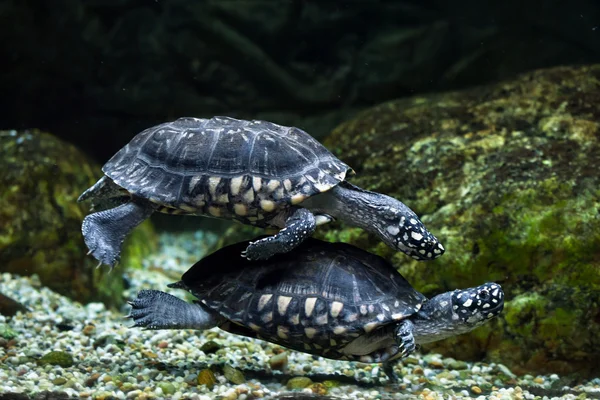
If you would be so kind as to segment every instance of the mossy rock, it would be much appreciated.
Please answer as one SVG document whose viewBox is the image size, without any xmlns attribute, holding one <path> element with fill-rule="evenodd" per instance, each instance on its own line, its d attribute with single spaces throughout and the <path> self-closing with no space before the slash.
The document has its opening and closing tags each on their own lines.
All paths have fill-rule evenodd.
<svg viewBox="0 0 600 400">
<path fill-rule="evenodd" d="M 336 224 L 318 227 L 316 237 L 349 242 L 389 259 L 410 282 L 428 295 L 496 280 L 503 285 L 508 303 L 501 318 L 467 335 L 424 346 L 459 359 L 486 359 L 505 363 L 518 371 L 591 373 L 600 369 L 600 74 L 600 66 L 564 67 L 536 71 L 522 75 L 513 80 L 457 92 L 427 95 L 389 102 L 367 110 L 335 129 L 325 142 L 326 146 L 357 171 L 352 181 L 364 188 L 388 194 L 403 201 L 416 212 L 427 226 L 444 244 L 447 253 L 433 262 L 418 262 L 394 251 L 366 232 Z"/>
<path fill-rule="evenodd" d="M 78 196 L 102 176 L 100 167 L 89 161 L 87 157 L 75 147 L 49 134 L 35 130 L 21 132 L 13 131 L 0 131 L 0 250 L 0 271 L 23 275 L 37 274 L 45 286 L 81 302 L 100 301 L 109 306 L 118 306 L 122 305 L 123 280 L 121 270 L 108 274 L 108 267 L 96 268 L 97 262 L 90 256 L 86 256 L 87 251 L 81 232 L 81 223 L 90 205 L 77 203 Z M 151 224 L 147 222 L 136 229 L 126 242 L 122 260 L 117 268 L 141 265 L 141 259 L 156 247 L 157 242 Z"/>
</svg>

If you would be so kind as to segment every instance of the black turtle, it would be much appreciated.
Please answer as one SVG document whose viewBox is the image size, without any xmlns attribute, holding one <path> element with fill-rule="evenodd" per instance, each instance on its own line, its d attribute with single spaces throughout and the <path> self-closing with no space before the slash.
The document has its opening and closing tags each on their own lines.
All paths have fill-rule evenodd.
<svg viewBox="0 0 600 400">
<path fill-rule="evenodd" d="M 168 287 L 186 289 L 200 300 L 192 305 L 165 292 L 143 289 L 131 303 L 132 308 L 129 317 L 136 321 L 134 326 L 152 329 L 208 329 L 216 326 L 233 333 L 265 340 L 296 350 L 328 358 L 384 364 L 386 372 L 393 378 L 392 361 L 404 358 L 414 350 L 416 344 L 435 341 L 470 331 L 499 314 L 503 310 L 504 296 L 501 286 L 493 282 L 472 288 L 447 292 L 428 299 L 416 290 L 385 259 L 348 244 L 325 242 L 310 237 L 289 253 L 275 255 L 266 261 L 251 261 L 237 256 L 249 242 L 243 242 L 223 248 L 198 262 L 183 275 L 182 280 Z"/>
<path fill-rule="evenodd" d="M 88 215 L 81 224 L 85 242 L 93 256 L 102 263 L 112 266 L 119 261 L 122 243 L 129 232 L 154 212 L 195 215 L 232 219 L 243 223 L 260 227 L 281 229 L 277 234 L 249 244 L 244 254 L 248 259 L 265 259 L 277 253 L 289 251 L 312 234 L 316 226 L 336 218 L 378 235 L 386 244 L 419 260 L 433 259 L 443 254 L 444 248 L 405 204 L 388 196 L 361 189 L 345 181 L 346 174 L 352 170 L 307 133 L 297 128 L 280 126 L 266 121 L 249 121 L 223 117 L 208 119 L 184 118 L 152 127 L 138 134 L 102 167 L 105 176 L 80 196 L 79 201 L 90 198 L 108 209 Z"/>
</svg>

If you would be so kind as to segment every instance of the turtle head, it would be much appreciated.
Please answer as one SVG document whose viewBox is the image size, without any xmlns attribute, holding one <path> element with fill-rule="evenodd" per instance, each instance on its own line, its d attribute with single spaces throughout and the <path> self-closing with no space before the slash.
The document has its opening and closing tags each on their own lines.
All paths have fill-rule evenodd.
<svg viewBox="0 0 600 400">
<path fill-rule="evenodd" d="M 493 283 L 487 283 L 473 288 L 442 293 L 425 302 L 420 310 L 412 320 L 415 325 L 414 332 L 417 343 L 427 343 L 466 333 L 482 325 L 499 314 L 502 310 L 504 305 L 504 294 L 500 285 Z"/>
<path fill-rule="evenodd" d="M 378 235 L 387 245 L 406 254 L 416 260 L 422 261 L 435 259 L 444 254 L 445 250 L 443 246 L 440 242 L 425 226 L 418 217 L 411 209 L 401 202 L 388 196 L 380 195 L 381 199 L 385 199 L 387 204 L 381 205 L 379 209 L 380 219 L 373 225 L 376 227 Z"/>
<path fill-rule="evenodd" d="M 472 329 L 483 324 L 489 320 L 495 317 L 503 310 L 504 304 L 504 293 L 500 285 L 495 283 L 486 283 L 479 286 L 463 290 L 455 290 L 452 294 L 452 320 L 464 324 Z"/>
</svg>

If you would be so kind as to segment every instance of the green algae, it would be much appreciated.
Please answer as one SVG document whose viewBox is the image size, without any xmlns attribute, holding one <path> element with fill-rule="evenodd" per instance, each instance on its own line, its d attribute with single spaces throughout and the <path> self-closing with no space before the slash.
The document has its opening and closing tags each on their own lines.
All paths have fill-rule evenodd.
<svg viewBox="0 0 600 400">
<path fill-rule="evenodd" d="M 60 366 L 64 368 L 70 367 L 74 365 L 74 361 L 72 356 L 68 353 L 61 351 L 51 351 L 43 356 L 37 361 L 38 365 L 47 365 L 47 364 Z"/>
<path fill-rule="evenodd" d="M 81 232 L 81 223 L 88 211 L 88 204 L 77 203 L 78 196 L 101 176 L 100 168 L 75 147 L 47 133 L 36 130 L 22 131 L 0 131 L 0 188 L 0 230 L 0 272 L 30 275 L 37 274 L 43 284 L 60 293 L 82 302 L 100 301 L 111 307 L 122 306 L 122 294 L 124 287 L 122 274 L 108 274 L 108 268 L 96 268 L 97 263 L 87 252 Z M 122 266 L 140 265 L 142 257 L 149 252 L 155 242 L 148 226 L 134 231 L 124 252 Z"/>
<path fill-rule="evenodd" d="M 418 262 L 388 248 L 374 237 L 341 225 L 331 224 L 318 228 L 316 236 L 328 240 L 349 242 L 389 259 L 415 287 L 429 296 L 449 290 L 478 285 L 486 281 L 497 281 L 504 287 L 507 302 L 502 316 L 469 334 L 424 346 L 425 350 L 434 350 L 459 359 L 486 359 L 504 363 L 522 372 L 590 372 L 600 368 L 600 301 L 600 175 L 600 125 L 597 121 L 600 114 L 600 65 L 535 71 L 509 81 L 467 90 L 391 101 L 367 110 L 335 129 L 324 143 L 358 172 L 352 181 L 363 188 L 388 194 L 405 202 L 443 243 L 447 253 L 433 262 Z"/>
</svg>

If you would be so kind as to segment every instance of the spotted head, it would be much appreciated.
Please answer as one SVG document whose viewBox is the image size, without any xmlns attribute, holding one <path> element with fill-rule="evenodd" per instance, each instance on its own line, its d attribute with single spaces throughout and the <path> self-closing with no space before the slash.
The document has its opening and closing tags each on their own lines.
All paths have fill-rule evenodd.
<svg viewBox="0 0 600 400">
<path fill-rule="evenodd" d="M 436 237 L 431 233 L 427 229 L 412 210 L 405 206 L 401 209 L 392 208 L 386 213 L 392 217 L 386 219 L 386 226 L 384 226 L 380 233 L 382 240 L 391 247 L 403 252 L 414 259 L 419 261 L 430 260 L 440 257 L 445 251 L 444 247 Z"/>
<path fill-rule="evenodd" d="M 455 290 L 452 294 L 452 319 L 474 328 L 499 315 L 504 306 L 504 293 L 500 285 L 495 283 L 486 283 L 476 287 L 463 290 Z"/>
</svg>

